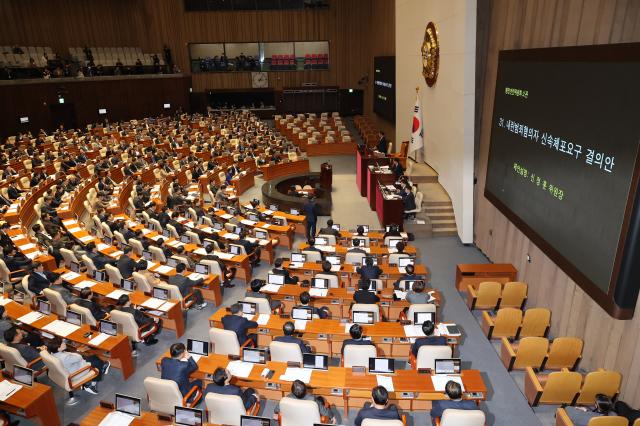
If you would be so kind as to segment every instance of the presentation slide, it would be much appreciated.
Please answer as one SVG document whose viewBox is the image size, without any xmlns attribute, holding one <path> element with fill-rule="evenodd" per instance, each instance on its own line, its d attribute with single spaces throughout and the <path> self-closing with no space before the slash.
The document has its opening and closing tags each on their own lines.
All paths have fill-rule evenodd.
<svg viewBox="0 0 640 426">
<path fill-rule="evenodd" d="M 386 56 L 384 57 L 374 57 L 374 63 L 373 102 L 374 112 L 389 121 L 395 124 L 395 100 L 396 96 L 395 77 L 395 56 Z"/>
<path fill-rule="evenodd" d="M 628 204 L 634 198 L 633 179 L 640 138 L 640 118 L 638 104 L 640 97 L 640 63 L 638 57 L 620 55 L 606 51 L 606 46 L 589 46 L 577 48 L 500 52 L 485 195 L 535 242 L 544 241 L 551 250 L 542 249 L 577 282 L 581 276 L 606 294 L 615 280 L 616 259 Z"/>
</svg>

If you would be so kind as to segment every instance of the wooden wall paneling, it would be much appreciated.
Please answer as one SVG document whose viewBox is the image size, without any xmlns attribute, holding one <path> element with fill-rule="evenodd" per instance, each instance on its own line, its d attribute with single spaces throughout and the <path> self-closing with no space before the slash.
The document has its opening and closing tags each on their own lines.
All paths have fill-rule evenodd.
<svg viewBox="0 0 640 426">
<path fill-rule="evenodd" d="M 491 20 L 485 76 L 482 121 L 480 128 L 479 160 L 476 165 L 477 184 L 475 219 L 475 243 L 494 262 L 512 262 L 520 271 L 520 279 L 529 283 L 529 307 L 544 306 L 552 309 L 552 336 L 576 336 L 585 340 L 584 358 L 581 367 L 588 370 L 604 367 L 622 372 L 623 378 L 621 398 L 635 406 L 640 405 L 640 343 L 640 315 L 636 315 L 632 320 L 620 321 L 611 318 L 577 285 L 503 215 L 484 198 L 484 191 L 497 67 L 498 51 L 505 49 L 562 46 L 598 43 L 640 42 L 640 2 L 627 0 L 523 0 L 519 1 L 491 0 Z M 533 257 L 530 264 L 525 261 L 527 252 Z"/>
</svg>

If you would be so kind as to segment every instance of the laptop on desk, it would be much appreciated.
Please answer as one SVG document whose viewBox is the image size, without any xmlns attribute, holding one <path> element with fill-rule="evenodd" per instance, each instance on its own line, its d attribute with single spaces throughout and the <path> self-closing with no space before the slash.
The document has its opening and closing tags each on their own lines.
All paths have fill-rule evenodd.
<svg viewBox="0 0 640 426">
<path fill-rule="evenodd" d="M 461 358 L 451 358 L 449 359 L 435 359 L 434 363 L 435 369 L 434 368 L 435 374 L 453 375 L 452 374 L 457 375 L 461 373 Z"/>
<path fill-rule="evenodd" d="M 373 358 L 369 358 L 369 372 L 376 374 L 394 374 L 395 372 L 394 360 L 390 358 L 381 358 L 375 357 Z"/>
<path fill-rule="evenodd" d="M 183 407 L 175 406 L 174 419 L 174 424 L 182 426 L 201 426 L 203 423 L 203 411 L 199 409 Z"/>
</svg>

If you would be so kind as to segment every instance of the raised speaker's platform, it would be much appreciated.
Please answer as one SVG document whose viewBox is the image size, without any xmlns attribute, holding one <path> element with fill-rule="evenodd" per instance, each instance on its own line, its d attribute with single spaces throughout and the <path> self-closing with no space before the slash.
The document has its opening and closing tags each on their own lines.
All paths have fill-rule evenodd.
<svg viewBox="0 0 640 426">
<path fill-rule="evenodd" d="M 271 180 L 262 185 L 262 196 L 264 205 L 276 204 L 282 212 L 292 208 L 301 210 L 306 200 L 301 194 L 289 195 L 291 188 L 297 185 L 301 187 L 309 185 L 313 188 L 312 192 L 315 197 L 319 215 L 326 216 L 330 216 L 332 204 L 330 185 L 328 189 L 321 183 L 321 173 L 315 172 L 311 173 L 292 175 Z"/>
</svg>

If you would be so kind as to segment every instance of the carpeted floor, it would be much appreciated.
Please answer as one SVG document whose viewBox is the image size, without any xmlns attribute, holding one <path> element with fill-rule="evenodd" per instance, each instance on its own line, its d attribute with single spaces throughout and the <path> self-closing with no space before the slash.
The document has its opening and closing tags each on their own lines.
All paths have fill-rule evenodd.
<svg viewBox="0 0 640 426">
<path fill-rule="evenodd" d="M 477 322 L 454 287 L 455 265 L 459 263 L 482 263 L 488 261 L 475 247 L 462 245 L 456 237 L 432 239 L 421 239 L 414 242 L 419 251 L 421 262 L 427 265 L 432 273 L 432 284 L 444 293 L 443 320 L 458 323 L 462 329 L 464 338 L 460 347 L 460 355 L 464 362 L 464 368 L 473 368 L 482 371 L 489 390 L 488 400 L 481 405 L 487 416 L 487 425 L 553 425 L 552 409 L 545 409 L 536 415 L 528 405 L 517 382 L 521 381 L 513 378 L 502 365 L 493 346 L 484 336 Z M 55 393 L 62 424 L 80 421 L 101 399 L 112 400 L 115 392 L 141 397 L 144 402 L 145 396 L 143 381 L 146 376 L 160 376 L 154 363 L 175 340 L 175 333 L 164 330 L 161 335 L 159 344 L 150 347 L 140 346 L 134 375 L 124 382 L 119 370 L 113 369 L 99 386 L 100 395 L 95 396 L 79 391 L 81 403 L 73 407 L 64 407 L 65 392 L 54 386 Z M 321 157 L 311 159 L 311 171 L 318 171 L 321 163 L 326 160 L 333 164 L 333 220 L 346 228 L 352 228 L 359 224 L 368 224 L 375 227 L 380 227 L 376 215 L 370 211 L 365 199 L 358 194 L 355 179 L 355 158 L 350 156 L 325 158 Z M 208 317 L 216 310 L 210 305 L 201 311 L 190 311 L 187 315 L 186 333 L 180 340 L 184 342 L 189 338 L 208 340 Z M 230 305 L 244 295 L 244 285 L 236 280 L 236 287 L 224 293 L 224 306 Z M 429 412 L 408 413 L 409 425 L 429 425 Z M 242 196 L 242 200 L 261 199 L 261 179 L 256 179 L 256 186 Z M 351 411 L 348 418 L 342 418 L 342 410 L 336 410 L 339 424 L 352 425 L 356 410 Z M 270 266 L 264 263 L 253 272 L 256 277 L 265 278 Z M 272 417 L 274 402 L 266 402 L 260 415 Z M 288 256 L 288 250 L 279 249 L 277 255 Z M 319 225 L 324 225 L 327 219 L 323 216 Z M 301 242 L 299 237 L 294 245 Z"/>
</svg>

